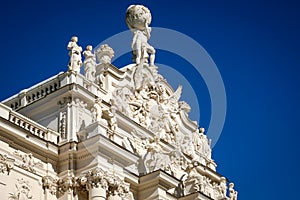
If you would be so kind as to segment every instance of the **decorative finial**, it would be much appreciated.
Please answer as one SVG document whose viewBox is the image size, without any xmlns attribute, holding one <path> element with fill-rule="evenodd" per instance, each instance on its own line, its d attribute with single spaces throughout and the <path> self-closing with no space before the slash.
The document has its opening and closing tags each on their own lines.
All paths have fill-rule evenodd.
<svg viewBox="0 0 300 200">
<path fill-rule="evenodd" d="M 110 64 L 111 62 L 111 60 L 114 56 L 114 52 L 112 48 L 106 44 L 104 44 L 100 46 L 96 51 L 97 61 L 102 64 Z"/>
<path fill-rule="evenodd" d="M 82 47 L 77 45 L 78 39 L 76 36 L 73 36 L 67 46 L 67 48 L 69 51 L 70 60 L 68 64 L 69 70 L 72 71 L 77 72 L 75 73 L 80 73 L 80 67 L 82 66 L 82 62 L 81 57 Z"/>
<path fill-rule="evenodd" d="M 150 55 L 150 65 L 154 65 L 155 55 L 155 50 L 152 46 L 148 44 L 148 40 L 150 39 L 151 27 L 149 27 L 150 23 L 151 23 L 152 17 L 149 9 L 142 5 L 132 5 L 128 7 L 126 14 L 126 23 L 133 33 L 133 38 L 131 47 L 132 47 L 133 60 L 138 64 L 142 61 L 147 63 L 148 61 L 148 52 Z"/>
</svg>

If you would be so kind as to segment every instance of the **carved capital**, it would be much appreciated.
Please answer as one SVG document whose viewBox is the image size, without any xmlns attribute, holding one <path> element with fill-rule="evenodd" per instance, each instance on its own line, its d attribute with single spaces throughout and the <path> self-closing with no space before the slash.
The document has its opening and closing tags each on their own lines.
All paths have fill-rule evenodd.
<svg viewBox="0 0 300 200">
<path fill-rule="evenodd" d="M 85 176 L 81 178 L 81 184 L 85 185 L 87 189 L 88 190 L 90 190 L 92 188 L 97 188 L 102 187 L 100 188 L 108 189 L 108 183 L 106 177 L 106 172 L 99 168 L 95 168 L 95 169 L 89 171 Z"/>
<path fill-rule="evenodd" d="M 78 184 L 81 186 L 85 186 L 87 190 L 89 190 L 97 188 L 101 188 L 106 190 L 106 193 L 108 197 L 119 196 L 125 199 L 134 199 L 132 198 L 128 198 L 133 195 L 130 192 L 130 184 L 121 179 L 117 176 L 113 174 L 111 174 L 99 168 L 94 168 L 96 169 L 91 170 L 85 175 L 82 176 L 78 178 Z"/>
<path fill-rule="evenodd" d="M 57 183 L 58 185 L 58 191 L 60 194 L 64 194 L 66 192 L 72 192 L 75 186 L 75 181 L 74 177 L 73 177 L 69 175 L 68 176 L 62 179 L 59 179 Z"/>
<path fill-rule="evenodd" d="M 45 176 L 42 178 L 42 182 L 43 186 L 42 184 L 44 190 L 46 189 L 50 190 L 49 191 L 52 195 L 56 195 L 57 191 L 57 180 L 50 176 Z"/>
</svg>

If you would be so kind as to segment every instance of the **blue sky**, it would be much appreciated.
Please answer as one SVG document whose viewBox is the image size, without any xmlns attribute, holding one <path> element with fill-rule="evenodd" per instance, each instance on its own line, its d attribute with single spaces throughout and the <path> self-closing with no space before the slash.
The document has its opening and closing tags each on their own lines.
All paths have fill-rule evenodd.
<svg viewBox="0 0 300 200">
<path fill-rule="evenodd" d="M 168 28 L 188 35 L 204 47 L 216 64 L 224 82 L 227 98 L 227 109 L 225 125 L 222 134 L 213 150 L 213 156 L 218 165 L 218 171 L 234 182 L 239 193 L 239 199 L 297 199 L 298 195 L 299 167 L 299 115 L 300 109 L 299 78 L 300 14 L 298 1 L 246 1 L 242 0 L 214 1 L 166 1 L 81 1 L 28 1 L 2 2 L 0 8 L 0 43 L 2 47 L 0 51 L 2 74 L 0 88 L 0 99 L 4 99 L 49 77 L 67 69 L 68 56 L 66 46 L 72 35 L 79 36 L 79 43 L 84 47 L 89 44 L 95 46 L 105 39 L 122 31 L 128 30 L 124 20 L 126 8 L 131 4 L 144 4 L 150 8 L 153 18 L 151 26 Z M 183 74 L 197 92 L 201 113 L 201 125 L 207 128 L 210 118 L 210 98 L 204 81 L 195 75 L 185 60 L 165 51 L 157 51 L 157 62 L 172 66 Z M 118 67 L 129 63 L 130 55 L 125 55 L 115 62 Z"/>
</svg>

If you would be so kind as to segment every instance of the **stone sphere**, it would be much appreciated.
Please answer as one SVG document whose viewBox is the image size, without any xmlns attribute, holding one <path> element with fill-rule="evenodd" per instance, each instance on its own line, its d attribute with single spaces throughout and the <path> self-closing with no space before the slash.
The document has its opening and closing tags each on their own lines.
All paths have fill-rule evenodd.
<svg viewBox="0 0 300 200">
<path fill-rule="evenodd" d="M 148 8 L 142 5 L 132 5 L 130 6 L 129 6 L 126 12 L 126 23 L 129 28 L 132 29 L 144 30 L 146 26 L 144 25 L 147 24 L 147 26 L 150 24 L 152 19 L 150 11 Z"/>
</svg>

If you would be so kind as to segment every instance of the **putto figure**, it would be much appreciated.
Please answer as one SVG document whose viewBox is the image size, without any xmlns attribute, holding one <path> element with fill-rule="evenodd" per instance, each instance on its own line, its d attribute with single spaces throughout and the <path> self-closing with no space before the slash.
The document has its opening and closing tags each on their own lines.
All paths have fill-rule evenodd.
<svg viewBox="0 0 300 200">
<path fill-rule="evenodd" d="M 76 36 L 73 36 L 68 44 L 67 48 L 69 51 L 70 60 L 68 64 L 69 70 L 72 71 L 77 72 L 75 73 L 80 73 L 80 68 L 82 65 L 82 59 L 81 57 L 82 47 L 77 45 L 78 39 Z"/>
<path fill-rule="evenodd" d="M 133 60 L 137 63 L 135 64 L 140 64 L 141 61 L 147 62 L 148 60 L 148 53 L 150 53 L 150 65 L 154 65 L 155 55 L 155 50 L 152 46 L 148 44 L 148 41 L 150 37 L 151 28 L 149 26 L 151 22 L 152 18 L 151 15 L 150 10 L 142 5 L 132 5 L 128 7 L 126 14 L 126 23 L 133 33 L 133 38 L 131 48 L 132 46 Z"/>
</svg>

